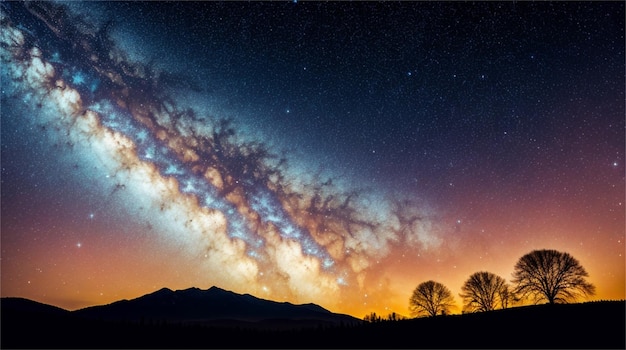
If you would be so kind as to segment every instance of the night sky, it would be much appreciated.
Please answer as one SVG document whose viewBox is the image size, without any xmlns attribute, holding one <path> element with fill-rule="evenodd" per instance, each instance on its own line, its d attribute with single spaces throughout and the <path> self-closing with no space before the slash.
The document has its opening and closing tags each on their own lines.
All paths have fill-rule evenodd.
<svg viewBox="0 0 626 350">
<path fill-rule="evenodd" d="M 1 187 L 1 296 L 20 296 L 70 309 L 134 298 L 164 287 L 175 289 L 219 287 L 272 300 L 318 304 L 330 310 L 362 317 L 370 312 L 408 314 L 408 299 L 417 284 L 431 279 L 442 283 L 453 292 L 460 310 L 460 287 L 473 272 L 490 271 L 510 281 L 516 260 L 535 249 L 554 249 L 572 254 L 586 270 L 598 293 L 590 299 L 625 299 L 625 109 L 624 2 L 476 2 L 69 2 L 31 3 L 1 2 Z"/>
</svg>

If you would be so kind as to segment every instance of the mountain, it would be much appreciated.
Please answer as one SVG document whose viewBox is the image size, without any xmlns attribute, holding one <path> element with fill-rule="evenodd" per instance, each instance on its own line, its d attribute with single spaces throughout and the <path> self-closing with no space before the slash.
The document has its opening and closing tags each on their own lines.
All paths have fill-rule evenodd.
<svg viewBox="0 0 626 350">
<path fill-rule="evenodd" d="M 315 304 L 296 305 L 288 302 L 277 302 L 258 298 L 249 294 L 239 294 L 214 287 L 205 290 L 194 288 L 174 291 L 167 288 L 130 300 L 122 300 L 108 304 L 71 311 L 22 298 L 2 298 L 0 302 L 2 314 L 2 327 L 1 348 L 143 348 L 147 347 L 190 348 L 208 341 L 214 346 L 223 348 L 242 342 L 253 348 L 258 341 L 274 341 L 274 332 L 300 332 L 306 329 L 320 329 L 360 325 L 362 321 L 351 316 L 333 313 Z"/>
<path fill-rule="evenodd" d="M 84 319 L 127 322 L 155 322 L 197 324 L 220 326 L 240 326 L 250 328 L 297 328 L 359 323 L 362 321 L 348 315 L 333 313 L 315 304 L 294 305 L 288 302 L 277 302 L 258 298 L 249 294 L 239 294 L 216 287 L 212 287 L 206 290 L 195 288 L 174 291 L 167 288 L 130 300 L 122 300 L 110 304 L 90 307 L 70 312 L 72 316 Z M 16 305 L 26 311 L 36 311 L 45 312 L 47 305 L 23 299 L 23 305 Z M 49 306 L 50 311 L 65 310 Z M 17 304 L 12 299 L 10 303 Z M 3 297 L 3 309 L 5 301 Z"/>
</svg>

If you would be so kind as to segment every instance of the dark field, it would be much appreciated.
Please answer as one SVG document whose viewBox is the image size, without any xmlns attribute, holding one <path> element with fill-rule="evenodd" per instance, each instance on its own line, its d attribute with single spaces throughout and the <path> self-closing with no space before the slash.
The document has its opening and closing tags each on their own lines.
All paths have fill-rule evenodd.
<svg viewBox="0 0 626 350">
<path fill-rule="evenodd" d="M 625 301 L 604 301 L 575 304 L 526 306 L 483 313 L 444 316 L 398 321 L 385 321 L 374 323 L 343 324 L 332 326 L 321 324 L 315 325 L 288 320 L 279 320 L 251 323 L 235 321 L 229 323 L 197 324 L 182 322 L 167 322 L 156 320 L 142 320 L 134 322 L 87 320 L 67 311 L 45 307 L 10 307 L 5 302 L 2 309 L 2 348 L 260 348 L 543 348 L 625 348 Z M 293 325 L 292 329 L 285 329 L 286 324 Z M 272 324 L 278 325 L 274 330 Z"/>
</svg>

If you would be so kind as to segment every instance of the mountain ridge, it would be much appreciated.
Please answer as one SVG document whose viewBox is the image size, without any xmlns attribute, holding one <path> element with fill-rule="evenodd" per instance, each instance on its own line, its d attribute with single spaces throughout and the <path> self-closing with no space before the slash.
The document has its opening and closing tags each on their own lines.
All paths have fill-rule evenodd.
<svg viewBox="0 0 626 350">
<path fill-rule="evenodd" d="M 240 323 L 247 326 L 280 322 L 304 325 L 322 324 L 327 325 L 332 325 L 360 323 L 361 320 L 349 315 L 332 312 L 316 304 L 311 303 L 301 304 L 296 304 L 263 299 L 250 294 L 240 294 L 220 288 L 215 285 L 205 290 L 195 287 L 185 289 L 175 290 L 165 287 L 132 299 L 121 299 L 108 304 L 96 305 L 70 311 L 50 305 L 50 307 L 65 311 L 69 315 L 75 316 L 86 319 L 110 321 L 141 322 L 146 320 L 164 322 L 201 323 L 215 325 L 221 323 Z M 48 312 L 43 303 L 33 302 L 28 311 Z M 14 301 L 7 300 L 11 305 L 6 305 L 5 298 L 2 298 L 3 307 L 24 308 Z"/>
</svg>

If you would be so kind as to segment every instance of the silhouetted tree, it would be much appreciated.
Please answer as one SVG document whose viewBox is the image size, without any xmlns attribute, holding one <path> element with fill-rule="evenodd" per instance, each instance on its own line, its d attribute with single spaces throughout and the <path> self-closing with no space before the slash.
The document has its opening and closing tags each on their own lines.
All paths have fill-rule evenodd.
<svg viewBox="0 0 626 350">
<path fill-rule="evenodd" d="M 501 277 L 489 272 L 478 272 L 471 275 L 465 282 L 461 289 L 460 297 L 463 299 L 463 311 L 475 312 L 490 311 L 499 308 L 504 308 L 508 307 L 509 299 L 510 298 L 509 287 L 505 280 Z"/>
<path fill-rule="evenodd" d="M 369 313 L 371 314 L 365 316 L 364 319 L 364 321 L 372 323 L 382 321 L 382 317 L 378 315 L 374 312 Z"/>
<path fill-rule="evenodd" d="M 422 283 L 417 286 L 409 300 L 409 308 L 413 316 L 429 315 L 427 316 L 435 316 L 439 314 L 448 314 L 450 309 L 454 304 L 454 300 L 449 289 L 442 284 L 431 280 Z"/>
<path fill-rule="evenodd" d="M 515 294 L 511 291 L 510 286 L 507 284 L 506 288 L 503 288 L 498 291 L 498 297 L 501 304 L 501 308 L 504 309 L 509 307 L 509 305 L 519 301 Z"/>
<path fill-rule="evenodd" d="M 563 303 L 574 300 L 581 296 L 587 296 L 595 294 L 595 286 L 585 280 L 588 274 L 575 258 L 567 253 L 554 250 L 535 250 L 520 258 L 514 269 L 512 282 L 516 285 L 514 292 L 523 297 L 532 297 L 536 303 L 544 300 L 551 304 L 558 303 Z"/>
</svg>

